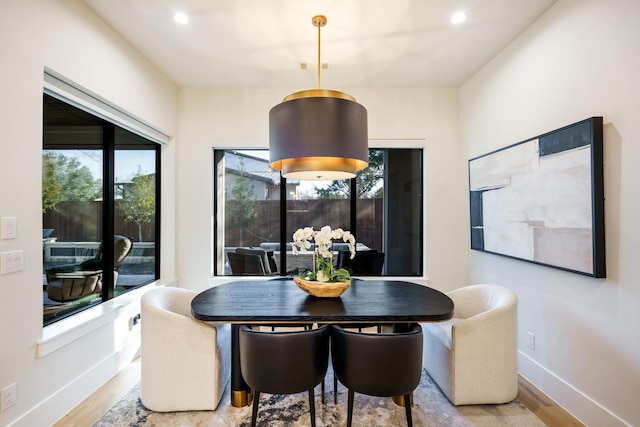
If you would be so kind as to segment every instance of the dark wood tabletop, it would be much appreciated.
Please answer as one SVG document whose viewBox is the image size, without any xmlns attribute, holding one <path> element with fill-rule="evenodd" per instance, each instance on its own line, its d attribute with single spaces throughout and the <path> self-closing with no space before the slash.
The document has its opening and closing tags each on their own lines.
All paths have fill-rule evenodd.
<svg viewBox="0 0 640 427">
<path fill-rule="evenodd" d="M 192 302 L 192 313 L 195 318 L 204 321 L 243 324 L 294 323 L 372 323 L 424 322 L 447 320 L 453 316 L 453 301 L 443 293 L 428 287 L 409 282 L 389 280 L 354 280 L 350 287 L 339 298 L 319 298 L 306 294 L 291 280 L 261 280 L 259 281 L 237 281 L 210 288 L 196 296 Z"/>
<path fill-rule="evenodd" d="M 242 376 L 240 362 L 239 329 L 241 324 L 251 324 L 340 323 L 358 324 L 407 323 L 449 320 L 453 314 L 453 302 L 448 296 L 434 289 L 409 282 L 388 280 L 353 280 L 352 285 L 338 298 L 320 298 L 308 295 L 291 280 L 285 278 L 230 282 L 206 290 L 196 296 L 191 303 L 193 317 L 202 321 L 232 324 L 231 347 L 231 405 L 239 408 L 250 403 L 249 389 Z"/>
</svg>

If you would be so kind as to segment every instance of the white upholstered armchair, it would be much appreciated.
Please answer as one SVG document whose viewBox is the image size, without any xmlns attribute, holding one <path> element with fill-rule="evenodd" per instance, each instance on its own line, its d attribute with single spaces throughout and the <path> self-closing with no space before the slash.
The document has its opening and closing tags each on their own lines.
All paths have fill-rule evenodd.
<svg viewBox="0 0 640 427">
<path fill-rule="evenodd" d="M 141 402 L 150 410 L 161 412 L 196 410 L 215 410 L 219 403 L 226 384 L 230 377 L 230 325 L 208 325 L 195 320 L 191 314 L 191 301 L 198 293 L 185 289 L 170 287 L 154 288 L 142 296 L 141 304 Z"/>
<path fill-rule="evenodd" d="M 454 405 L 477 404 L 497 404 L 512 401 L 516 396 L 518 387 L 517 360 L 517 298 L 514 292 L 509 289 L 495 285 L 481 284 L 459 288 L 446 294 L 454 301 L 454 317 L 448 321 L 423 324 L 424 344 L 423 365 L 431 377 Z"/>
</svg>

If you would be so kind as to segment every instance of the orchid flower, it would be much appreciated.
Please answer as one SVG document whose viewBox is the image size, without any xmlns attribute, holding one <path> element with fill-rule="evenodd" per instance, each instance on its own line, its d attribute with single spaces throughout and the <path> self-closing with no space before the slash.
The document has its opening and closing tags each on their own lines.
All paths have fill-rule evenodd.
<svg viewBox="0 0 640 427">
<path fill-rule="evenodd" d="M 300 228 L 293 233 L 292 250 L 293 254 L 306 253 L 311 247 L 311 241 L 315 242 L 314 257 L 314 267 L 313 271 L 308 271 L 302 274 L 307 280 L 315 280 L 323 282 L 332 282 L 344 280 L 350 280 L 350 273 L 344 268 L 334 270 L 333 263 L 333 241 L 340 239 L 347 243 L 352 260 L 354 258 L 356 242 L 355 237 L 348 231 L 344 231 L 341 227 L 333 230 L 327 225 L 316 231 L 311 227 Z"/>
</svg>

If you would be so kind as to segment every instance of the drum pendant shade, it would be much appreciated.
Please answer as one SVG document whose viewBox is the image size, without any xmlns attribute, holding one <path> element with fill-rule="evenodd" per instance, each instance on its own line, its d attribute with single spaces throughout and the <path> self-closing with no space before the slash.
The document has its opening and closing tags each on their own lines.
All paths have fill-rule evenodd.
<svg viewBox="0 0 640 427">
<path fill-rule="evenodd" d="M 282 172 L 284 178 L 305 179 L 346 179 L 355 177 L 356 171 L 365 168 L 368 163 L 367 111 L 362 105 L 350 100 L 332 97 L 308 97 L 286 101 L 272 108 L 269 115 L 270 127 L 270 145 L 271 167 Z"/>
<path fill-rule="evenodd" d="M 364 169 L 368 164 L 367 110 L 349 95 L 333 90 L 318 89 L 293 93 L 269 111 L 269 121 L 270 168 L 281 171 L 283 177 L 291 179 L 312 180 L 333 180 L 354 178 L 358 170 Z M 326 23 L 326 18 L 317 15 L 312 21 L 318 29 Z M 319 83 L 320 64 L 317 71 Z M 320 60 L 318 52 L 318 65 Z"/>
</svg>

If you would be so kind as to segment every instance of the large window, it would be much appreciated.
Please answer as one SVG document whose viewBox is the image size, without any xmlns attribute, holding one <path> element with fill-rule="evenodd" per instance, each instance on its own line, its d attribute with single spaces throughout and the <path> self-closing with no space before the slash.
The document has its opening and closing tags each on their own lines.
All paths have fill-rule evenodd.
<svg viewBox="0 0 640 427">
<path fill-rule="evenodd" d="M 337 181 L 302 181 L 285 179 L 268 167 L 269 150 L 214 150 L 215 174 L 214 178 L 215 246 L 214 274 L 219 275 L 259 275 L 266 274 L 283 275 L 294 274 L 311 267 L 311 257 L 299 254 L 293 256 L 290 243 L 296 229 L 309 226 L 319 229 L 325 225 L 351 231 L 357 239 L 357 257 L 376 256 L 375 267 L 355 272 L 356 276 L 423 276 L 422 149 L 369 149 L 369 166 L 353 179 Z M 342 247 L 334 245 L 336 263 L 343 262 Z"/>
<path fill-rule="evenodd" d="M 159 198 L 159 146 L 150 140 L 67 102 L 59 97 L 44 93 L 43 99 L 42 205 L 43 209 L 43 321 L 45 325 L 112 298 L 157 279 L 159 274 Z"/>
</svg>

